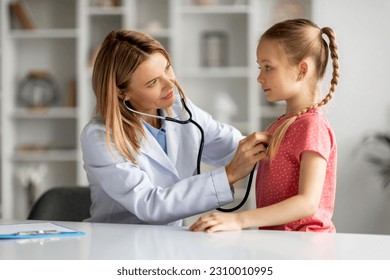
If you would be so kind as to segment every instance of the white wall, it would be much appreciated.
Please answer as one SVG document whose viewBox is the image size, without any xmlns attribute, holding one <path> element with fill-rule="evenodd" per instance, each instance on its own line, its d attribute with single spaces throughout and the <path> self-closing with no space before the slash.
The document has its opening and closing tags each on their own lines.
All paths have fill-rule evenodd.
<svg viewBox="0 0 390 280">
<path fill-rule="evenodd" d="M 384 190 L 381 185 L 381 181 L 372 165 L 364 158 L 369 149 L 361 144 L 364 137 L 374 132 L 390 132 L 390 25 L 390 0 L 371 1 L 363 0 L 313 0 L 313 19 L 320 27 L 329 26 L 336 30 L 339 49 L 340 69 L 340 82 L 334 98 L 326 108 L 327 115 L 335 131 L 338 144 L 338 179 L 334 220 L 338 232 L 372 233 L 379 234 L 390 234 L 390 190 Z"/>
</svg>

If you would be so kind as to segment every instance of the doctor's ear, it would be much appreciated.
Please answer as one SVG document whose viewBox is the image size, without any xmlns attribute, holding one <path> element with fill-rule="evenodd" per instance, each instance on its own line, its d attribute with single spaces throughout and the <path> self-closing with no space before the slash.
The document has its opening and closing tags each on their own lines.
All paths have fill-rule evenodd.
<svg viewBox="0 0 390 280">
<path fill-rule="evenodd" d="M 122 100 L 122 101 L 126 101 L 130 99 L 127 94 L 127 93 L 121 90 L 118 90 L 118 98 Z"/>
</svg>

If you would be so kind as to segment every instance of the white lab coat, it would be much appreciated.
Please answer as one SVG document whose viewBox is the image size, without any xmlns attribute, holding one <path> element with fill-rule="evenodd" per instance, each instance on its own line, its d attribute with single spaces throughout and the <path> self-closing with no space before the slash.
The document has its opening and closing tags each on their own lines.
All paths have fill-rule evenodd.
<svg viewBox="0 0 390 280">
<path fill-rule="evenodd" d="M 105 128 L 102 122 L 96 116 L 87 124 L 81 135 L 81 146 L 83 154 L 84 166 L 91 190 L 92 205 L 90 210 L 92 215 L 87 221 L 96 222 L 143 224 L 164 224 L 181 226 L 183 218 L 214 209 L 233 201 L 233 196 L 231 188 L 228 182 L 224 166 L 233 158 L 239 141 L 242 137 L 241 133 L 233 127 L 217 122 L 207 113 L 197 107 L 187 100 L 188 106 L 192 112 L 194 120 L 200 124 L 204 130 L 205 142 L 202 159 L 207 164 L 221 167 L 196 176 L 197 155 L 200 142 L 200 133 L 194 124 L 187 124 L 183 125 L 166 121 L 167 155 L 163 150 L 151 133 L 145 127 L 146 138 L 142 142 L 140 154 L 136 156 L 137 164 L 132 163 L 121 156 L 114 150 L 115 157 L 106 146 Z M 178 99 L 173 107 L 175 113 L 181 111 L 180 101 Z"/>
</svg>

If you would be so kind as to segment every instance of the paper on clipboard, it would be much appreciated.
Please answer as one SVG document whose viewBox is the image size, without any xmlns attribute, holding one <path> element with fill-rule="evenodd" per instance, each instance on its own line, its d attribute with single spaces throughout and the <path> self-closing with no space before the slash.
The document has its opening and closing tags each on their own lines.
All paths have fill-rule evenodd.
<svg viewBox="0 0 390 280">
<path fill-rule="evenodd" d="M 0 224 L 0 239 L 20 239 L 43 238 L 57 237 L 76 236 L 81 236 L 86 234 L 80 231 L 75 230 L 55 224 L 47 222 L 43 223 L 29 223 L 7 224 Z"/>
</svg>

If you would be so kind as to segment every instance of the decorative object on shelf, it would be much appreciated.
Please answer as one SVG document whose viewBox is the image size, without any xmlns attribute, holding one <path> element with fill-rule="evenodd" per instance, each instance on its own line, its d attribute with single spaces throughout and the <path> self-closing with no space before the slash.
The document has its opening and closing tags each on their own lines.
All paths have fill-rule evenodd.
<svg viewBox="0 0 390 280">
<path fill-rule="evenodd" d="M 30 141 L 30 143 L 26 143 L 22 144 L 16 146 L 16 153 L 15 158 L 18 160 L 25 158 L 31 155 L 36 156 L 40 154 L 42 155 L 47 152 L 52 152 L 52 155 L 56 153 L 59 154 L 59 153 L 63 153 L 68 151 L 72 151 L 76 148 L 72 145 L 69 145 L 60 143 L 56 141 L 40 141 L 42 142 L 34 141 Z M 48 155 L 47 153 L 46 156 Z"/>
<path fill-rule="evenodd" d="M 214 101 L 215 107 L 215 119 L 221 122 L 229 124 L 232 124 L 232 117 L 237 114 L 238 110 L 237 104 L 236 103 L 227 92 L 218 92 L 215 97 Z"/>
<path fill-rule="evenodd" d="M 234 5 L 248 5 L 248 0 L 235 0 L 234 3 Z"/>
<path fill-rule="evenodd" d="M 24 80 L 20 83 L 19 98 L 19 103 L 24 106 L 35 109 L 44 108 L 51 106 L 55 104 L 58 98 L 58 90 L 56 84 L 54 80 L 48 72 L 44 71 L 31 71 Z"/>
<path fill-rule="evenodd" d="M 100 44 L 99 46 L 93 47 L 90 52 L 88 64 L 88 67 L 92 70 L 94 66 L 95 61 L 100 49 Z"/>
<path fill-rule="evenodd" d="M 26 196 L 28 208 L 30 209 L 36 200 L 40 195 L 43 191 L 45 186 L 43 184 L 46 178 L 48 171 L 48 166 L 45 164 L 31 165 L 23 165 L 17 168 L 16 172 L 16 176 L 17 176 L 22 186 L 25 190 L 27 194 Z"/>
<path fill-rule="evenodd" d="M 121 6 L 121 0 L 99 0 L 97 4 L 98 6 L 103 7 L 114 7 Z"/>
<path fill-rule="evenodd" d="M 305 0 L 279 0 L 275 5 L 273 11 L 273 16 L 272 20 L 273 20 L 272 24 L 278 22 L 294 18 L 306 18 L 307 16 L 305 10 L 305 8 L 303 2 Z"/>
<path fill-rule="evenodd" d="M 156 20 L 153 20 L 151 21 L 146 24 L 146 28 L 149 32 L 153 32 L 158 31 L 162 29 L 162 23 L 160 21 Z"/>
<path fill-rule="evenodd" d="M 201 6 L 205 6 L 214 4 L 215 0 L 194 0 L 194 4 L 197 5 Z"/>
<path fill-rule="evenodd" d="M 203 66 L 208 67 L 223 67 L 228 65 L 227 60 L 227 36 L 226 32 L 220 31 L 207 31 L 202 34 L 202 38 L 203 48 L 201 48 L 203 60 Z"/>
<path fill-rule="evenodd" d="M 367 156 L 367 160 L 371 163 L 376 166 L 379 174 L 383 180 L 383 188 L 390 188 L 390 134 L 378 133 L 373 135 L 369 136 L 364 139 L 363 144 L 366 149 L 369 153 Z"/>
<path fill-rule="evenodd" d="M 25 153 L 31 153 L 42 152 L 46 150 L 47 150 L 48 145 L 46 144 L 39 143 L 36 143 L 32 144 L 24 144 L 19 146 L 18 145 L 16 149 L 18 152 Z"/>
<path fill-rule="evenodd" d="M 19 24 L 20 27 L 24 29 L 35 29 L 35 26 L 32 19 L 31 15 L 28 10 L 28 8 L 25 2 L 11 2 L 9 5 L 12 17 L 10 18 L 16 20 Z"/>
<path fill-rule="evenodd" d="M 77 103 L 77 95 L 76 97 L 77 92 L 77 88 L 76 79 L 73 79 L 69 81 L 68 88 L 67 98 L 65 106 L 68 107 L 76 107 Z"/>
</svg>

